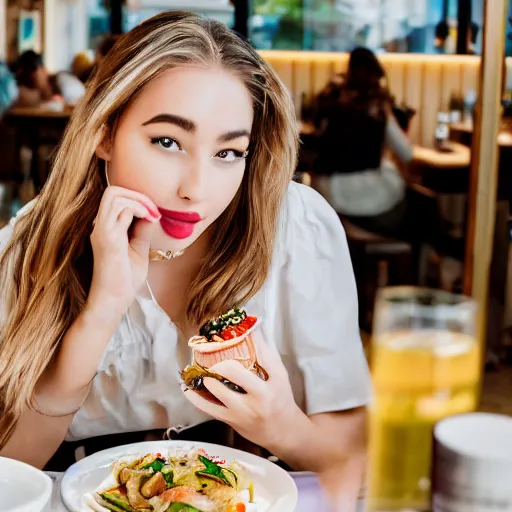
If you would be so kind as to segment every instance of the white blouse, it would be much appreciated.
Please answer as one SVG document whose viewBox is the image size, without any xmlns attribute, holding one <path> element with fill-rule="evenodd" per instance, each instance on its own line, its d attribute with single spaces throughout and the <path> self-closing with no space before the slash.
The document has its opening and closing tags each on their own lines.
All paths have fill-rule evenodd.
<svg viewBox="0 0 512 512">
<path fill-rule="evenodd" d="M 356 289 L 345 235 L 338 216 L 322 197 L 310 187 L 291 183 L 281 212 L 274 255 L 269 275 L 263 287 L 245 306 L 249 314 L 260 317 L 262 333 L 266 342 L 277 349 L 288 371 L 296 402 L 308 415 L 349 409 L 367 404 L 371 395 L 370 377 L 359 334 Z M 190 362 L 190 352 L 185 339 L 179 339 L 178 330 L 165 313 L 150 298 L 138 297 L 123 317 L 102 358 L 88 398 L 73 420 L 66 438 L 71 441 L 107 434 L 173 427 L 189 427 L 211 419 L 188 402 L 180 388 L 179 370 Z M 0 252 L 11 235 L 15 219 L 0 232 Z"/>
</svg>

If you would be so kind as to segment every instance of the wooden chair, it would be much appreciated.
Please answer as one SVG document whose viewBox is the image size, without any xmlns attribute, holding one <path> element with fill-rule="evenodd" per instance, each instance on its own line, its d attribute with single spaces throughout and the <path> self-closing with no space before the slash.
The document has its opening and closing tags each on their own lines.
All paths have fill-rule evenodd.
<svg viewBox="0 0 512 512">
<path fill-rule="evenodd" d="M 415 264 L 411 245 L 405 242 L 388 238 L 365 230 L 353 224 L 341 215 L 338 215 L 344 227 L 346 234 L 354 270 L 358 292 L 359 310 L 359 327 L 367 332 L 371 332 L 371 321 L 373 314 L 375 296 L 378 288 L 389 285 L 410 284 L 415 280 Z"/>
</svg>

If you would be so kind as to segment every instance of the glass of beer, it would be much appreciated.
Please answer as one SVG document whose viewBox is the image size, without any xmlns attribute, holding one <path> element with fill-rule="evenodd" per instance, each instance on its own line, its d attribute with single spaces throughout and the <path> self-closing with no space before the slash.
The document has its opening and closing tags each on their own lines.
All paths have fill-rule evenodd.
<svg viewBox="0 0 512 512">
<path fill-rule="evenodd" d="M 447 416 L 475 410 L 479 393 L 480 377 L 480 348 L 476 336 L 477 307 L 474 301 L 467 297 L 446 292 L 410 287 L 393 287 L 380 290 L 376 302 L 372 345 L 371 364 L 375 395 L 370 411 L 369 484 L 367 496 L 367 512 L 414 511 L 428 511 L 430 507 L 430 487 L 433 427 L 437 421 Z"/>
</svg>

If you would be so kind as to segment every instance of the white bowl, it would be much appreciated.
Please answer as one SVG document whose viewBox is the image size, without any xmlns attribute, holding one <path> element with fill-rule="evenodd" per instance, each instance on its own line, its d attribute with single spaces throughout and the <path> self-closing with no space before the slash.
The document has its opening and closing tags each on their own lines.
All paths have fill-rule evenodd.
<svg viewBox="0 0 512 512">
<path fill-rule="evenodd" d="M 0 512 L 41 512 L 49 502 L 52 494 L 52 482 L 51 478 L 41 471 L 29 465 L 16 460 L 0 457 Z"/>
</svg>

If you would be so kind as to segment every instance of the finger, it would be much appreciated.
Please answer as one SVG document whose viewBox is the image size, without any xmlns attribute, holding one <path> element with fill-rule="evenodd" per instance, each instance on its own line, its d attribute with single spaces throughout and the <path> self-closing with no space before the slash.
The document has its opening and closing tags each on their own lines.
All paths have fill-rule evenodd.
<svg viewBox="0 0 512 512">
<path fill-rule="evenodd" d="M 205 377 L 203 381 L 204 385 L 208 391 L 224 405 L 229 410 L 235 412 L 237 416 L 242 414 L 247 418 L 248 409 L 246 402 L 250 399 L 248 394 L 242 394 L 232 390 L 216 379 Z"/>
<path fill-rule="evenodd" d="M 197 408 L 203 412 L 223 422 L 227 423 L 230 418 L 229 410 L 224 406 L 215 404 L 202 397 L 194 391 L 188 390 L 184 392 L 187 399 Z"/>
<path fill-rule="evenodd" d="M 157 206 L 150 198 L 143 194 L 123 187 L 113 186 L 109 186 L 105 191 L 104 195 L 107 202 L 111 202 L 114 198 L 118 197 L 122 197 L 136 201 L 140 203 L 146 207 L 152 216 L 157 217 L 160 215 Z"/>
<path fill-rule="evenodd" d="M 110 218 L 110 213 L 114 204 L 121 198 L 137 202 L 140 205 L 147 210 L 149 216 L 158 219 L 161 217 L 157 207 L 151 200 L 142 194 L 124 188 L 111 186 L 106 189 L 101 200 L 97 215 L 95 220 L 95 224 L 102 224 L 107 221 L 105 220 Z M 117 208 L 117 216 L 114 214 L 115 218 L 121 213 L 122 209 Z M 110 224 L 110 228 L 112 228 L 112 224 Z"/>
<path fill-rule="evenodd" d="M 122 211 L 118 217 L 117 226 L 120 230 L 121 231 L 127 235 L 128 234 L 128 230 L 132 223 L 134 218 L 134 212 L 127 208 Z"/>
<path fill-rule="evenodd" d="M 277 377 L 287 375 L 287 372 L 282 361 L 281 356 L 275 347 L 269 345 L 264 339 L 261 329 L 256 329 L 252 334 L 256 350 L 258 362 L 267 372 L 271 379 L 273 376 Z"/>
<path fill-rule="evenodd" d="M 138 217 L 140 219 L 146 219 L 150 221 L 155 221 L 158 219 L 153 216 L 145 206 L 141 203 L 132 199 L 127 199 L 124 197 L 118 197 L 112 202 L 108 216 L 108 222 L 112 227 L 119 219 L 119 217 L 124 210 L 129 209 L 133 212 L 134 217 Z"/>
<path fill-rule="evenodd" d="M 235 384 L 240 386 L 249 394 L 260 394 L 265 383 L 259 377 L 249 370 L 245 368 L 242 364 L 234 360 L 226 360 L 216 364 L 210 368 L 210 371 L 214 372 L 224 377 Z M 224 387 L 227 389 L 225 385 L 219 382 Z"/>
<path fill-rule="evenodd" d="M 124 213 L 123 218 L 123 222 L 118 227 L 117 224 L 121 217 L 121 214 L 127 209 L 133 221 L 134 216 L 151 219 L 149 212 L 142 204 L 132 200 L 118 197 L 111 202 L 100 205 L 100 208 L 96 217 L 94 225 L 94 230 L 106 231 L 110 234 L 115 228 L 119 227 L 122 228 L 125 224 L 128 217 L 128 213 Z"/>
<path fill-rule="evenodd" d="M 143 258 L 148 258 L 150 247 L 151 238 L 156 226 L 156 222 L 149 222 L 142 218 L 135 223 L 132 231 L 132 235 L 130 239 L 130 244 L 134 251 Z"/>
</svg>

